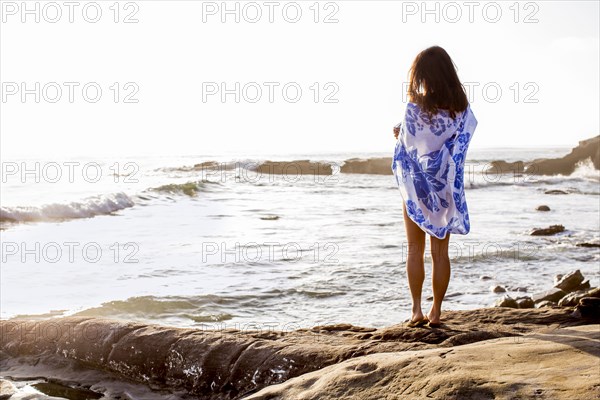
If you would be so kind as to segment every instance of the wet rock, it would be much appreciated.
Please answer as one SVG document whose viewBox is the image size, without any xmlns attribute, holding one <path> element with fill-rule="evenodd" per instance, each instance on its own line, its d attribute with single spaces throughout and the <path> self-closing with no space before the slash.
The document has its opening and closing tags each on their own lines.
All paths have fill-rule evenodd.
<svg viewBox="0 0 600 400">
<path fill-rule="evenodd" d="M 554 189 L 552 190 L 547 190 L 543 193 L 548 194 L 568 194 L 568 192 L 561 190 Z"/>
<path fill-rule="evenodd" d="M 538 303 L 535 303 L 535 308 L 553 307 L 557 305 L 557 303 L 552 301 L 545 300 Z"/>
<path fill-rule="evenodd" d="M 491 292 L 496 293 L 501 293 L 506 292 L 506 289 L 503 287 L 499 285 L 498 285 L 490 288 Z"/>
<path fill-rule="evenodd" d="M 4 379 L 0 379 L 0 400 L 3 400 L 8 399 L 17 392 L 17 388 L 9 381 Z"/>
<path fill-rule="evenodd" d="M 502 298 L 497 300 L 495 304 L 495 307 L 501 307 L 518 308 L 518 306 L 517 301 L 508 295 L 504 295 Z"/>
<path fill-rule="evenodd" d="M 266 215 L 268 216 L 263 216 L 259 218 L 262 220 L 278 220 L 280 217 L 276 215 Z"/>
<path fill-rule="evenodd" d="M 574 271 L 570 272 L 561 278 L 558 283 L 555 284 L 555 287 L 563 290 L 568 293 L 574 290 L 585 280 L 579 269 Z"/>
<path fill-rule="evenodd" d="M 558 301 L 558 306 L 563 307 L 573 307 L 579 304 L 579 300 L 587 296 L 587 291 L 576 291 L 568 294 Z"/>
<path fill-rule="evenodd" d="M 537 211 L 550 211 L 550 210 L 549 206 L 545 205 L 541 205 L 536 208 Z"/>
<path fill-rule="evenodd" d="M 586 318 L 595 317 L 597 318 L 600 314 L 600 298 L 596 297 L 584 297 L 580 299 L 579 303 L 576 307 L 576 311 L 579 312 L 582 317 Z"/>
<path fill-rule="evenodd" d="M 535 304 L 545 300 L 554 302 L 558 302 L 561 298 L 565 296 L 567 293 L 559 288 L 555 287 L 547 291 L 533 294 L 532 298 Z"/>
<path fill-rule="evenodd" d="M 575 245 L 578 247 L 595 248 L 600 248 L 600 243 L 596 243 L 585 242 L 583 243 L 579 243 Z"/>
<path fill-rule="evenodd" d="M 523 297 L 518 297 L 517 296 L 516 301 L 518 308 L 534 308 L 535 303 L 534 302 L 532 298 L 528 296 L 521 296 Z"/>
<path fill-rule="evenodd" d="M 493 279 L 492 277 L 488 276 L 484 276 L 486 275 L 482 276 L 481 275 L 480 280 L 489 280 Z"/>
<path fill-rule="evenodd" d="M 46 395 L 36 395 L 35 400 L 57 400 L 61 399 L 82 400 L 86 400 L 107 399 L 102 394 L 85 388 L 77 387 L 72 387 L 69 385 L 52 379 L 47 381 L 34 383 L 30 385 L 31 387 Z M 19 400 L 22 397 L 18 396 Z M 54 397 L 59 396 L 61 397 Z"/>
<path fill-rule="evenodd" d="M 544 236 L 553 235 L 557 233 L 563 232 L 565 229 L 563 225 L 551 225 L 550 227 L 546 228 L 534 228 L 530 233 L 530 235 L 535 236 Z"/>
<path fill-rule="evenodd" d="M 579 304 L 583 306 L 592 306 L 598 308 L 600 308 L 600 298 L 596 297 L 584 297 L 580 299 Z"/>
</svg>

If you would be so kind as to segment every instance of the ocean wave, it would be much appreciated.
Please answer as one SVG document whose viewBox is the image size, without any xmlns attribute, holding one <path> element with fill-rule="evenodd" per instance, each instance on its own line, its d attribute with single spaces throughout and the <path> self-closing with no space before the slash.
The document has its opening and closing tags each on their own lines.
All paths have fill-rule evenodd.
<svg viewBox="0 0 600 400">
<path fill-rule="evenodd" d="M 138 320 L 143 319 L 153 320 L 160 319 L 179 319 L 190 320 L 197 323 L 204 322 L 216 322 L 225 321 L 230 319 L 234 316 L 224 311 L 208 312 L 206 309 L 219 303 L 218 296 L 207 296 L 187 297 L 169 296 L 165 297 L 147 296 L 130 297 L 125 300 L 110 301 L 104 303 L 98 307 L 90 308 L 76 313 L 75 316 L 110 317 Z"/>
<path fill-rule="evenodd" d="M 496 181 L 480 180 L 476 181 L 472 180 L 468 181 L 464 180 L 464 187 L 467 189 L 475 189 L 495 187 L 502 186 L 508 186 L 515 185 L 515 182 L 503 181 Z"/>
<path fill-rule="evenodd" d="M 58 221 L 83 218 L 89 218 L 101 215 L 109 215 L 117 211 L 134 206 L 133 200 L 123 192 L 119 193 L 90 197 L 80 202 L 73 202 L 66 204 L 54 203 L 36 207 L 24 207 L 20 206 L 12 207 L 0 207 L 0 223 L 44 222 L 47 221 Z"/>
<path fill-rule="evenodd" d="M 575 171 L 569 176 L 573 178 L 578 178 L 591 181 L 600 182 L 600 170 L 596 169 L 590 157 L 586 159 L 580 161 L 576 164 Z"/>
<path fill-rule="evenodd" d="M 195 197 L 198 193 L 206 189 L 207 185 L 211 184 L 218 185 L 218 183 L 207 180 L 200 180 L 202 181 L 188 182 L 184 183 L 168 184 L 164 185 L 154 188 L 148 189 L 150 190 L 163 193 L 174 194 L 183 194 L 191 197 Z"/>
<path fill-rule="evenodd" d="M 540 186 L 540 190 L 547 190 L 546 185 L 556 186 L 562 185 L 561 189 L 565 190 L 569 193 L 590 194 L 598 195 L 597 191 L 592 189 L 597 188 L 597 183 L 600 182 L 600 171 L 595 169 L 594 165 L 590 159 L 579 161 L 573 173 L 569 175 L 560 174 L 550 175 L 536 175 L 530 172 L 516 173 L 505 171 L 504 175 L 498 175 L 485 172 L 468 175 L 466 173 L 464 180 L 465 188 L 472 189 L 506 186 Z"/>
<path fill-rule="evenodd" d="M 213 323 L 231 320 L 242 314 L 247 314 L 252 309 L 257 312 L 267 306 L 274 306 L 283 302 L 297 301 L 293 298 L 320 299 L 347 295 L 347 288 L 341 287 L 325 288 L 311 286 L 307 287 L 288 288 L 280 289 L 276 288 L 260 291 L 258 287 L 253 293 L 242 293 L 231 295 L 220 295 L 212 294 L 189 296 L 155 296 L 151 295 L 130 297 L 124 300 L 116 300 L 105 302 L 98 306 L 89 308 L 73 313 L 64 313 L 68 315 L 88 317 L 104 317 L 142 321 L 161 321 L 179 325 L 188 325 L 196 323 Z"/>
</svg>

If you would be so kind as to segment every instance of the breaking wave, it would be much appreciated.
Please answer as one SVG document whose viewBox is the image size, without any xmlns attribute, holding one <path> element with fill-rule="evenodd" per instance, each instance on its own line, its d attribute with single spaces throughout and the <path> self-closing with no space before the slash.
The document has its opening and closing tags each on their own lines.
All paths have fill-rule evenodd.
<svg viewBox="0 0 600 400">
<path fill-rule="evenodd" d="M 0 207 L 0 222 L 5 223 L 39 222 L 46 221 L 58 221 L 83 218 L 89 218 L 101 215 L 109 215 L 117 211 L 134 206 L 133 200 L 123 192 L 113 194 L 95 196 L 86 199 L 80 202 L 73 202 L 66 204 L 54 203 L 36 207 L 24 207 L 20 206 L 12 207 Z"/>
</svg>

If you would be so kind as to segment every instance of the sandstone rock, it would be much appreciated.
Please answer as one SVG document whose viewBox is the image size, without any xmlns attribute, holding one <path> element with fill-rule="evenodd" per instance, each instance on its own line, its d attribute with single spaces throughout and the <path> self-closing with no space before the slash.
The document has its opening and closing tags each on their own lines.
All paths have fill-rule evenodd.
<svg viewBox="0 0 600 400">
<path fill-rule="evenodd" d="M 535 308 L 540 308 L 549 307 L 551 308 L 557 305 L 557 303 L 552 301 L 545 300 L 537 303 L 535 303 Z"/>
<path fill-rule="evenodd" d="M 577 147 L 573 148 L 571 152 L 565 156 L 560 158 L 535 160 L 527 165 L 525 171 L 526 173 L 546 175 L 556 175 L 554 174 L 570 175 L 575 169 L 578 163 L 585 160 L 590 159 L 596 169 L 600 169 L 600 135 L 590 139 L 580 141 Z"/>
<path fill-rule="evenodd" d="M 393 175 L 391 167 L 392 163 L 392 157 L 384 157 L 382 158 L 375 158 L 365 159 L 353 158 L 345 161 L 340 170 L 341 173 L 358 174 Z"/>
<path fill-rule="evenodd" d="M 565 274 L 558 274 L 556 275 L 555 275 L 553 279 L 554 281 L 554 286 L 560 282 L 560 281 L 564 275 Z"/>
<path fill-rule="evenodd" d="M 573 291 L 584 290 L 590 290 L 591 288 L 591 286 L 589 280 L 586 280 L 583 282 L 575 288 L 574 289 Z"/>
<path fill-rule="evenodd" d="M 281 400 L 285 399 L 320 400 L 355 399 L 360 400 L 403 399 L 522 399 L 545 398 L 555 400 L 595 398 L 598 391 L 598 360 L 600 353 L 597 343 L 600 338 L 600 325 L 588 325 L 576 328 L 553 327 L 537 334 L 491 340 L 449 348 L 427 350 L 416 352 L 393 352 L 360 356 L 289 380 L 284 383 L 266 388 L 241 400 Z M 490 371 L 504 371 L 498 374 Z"/>
<path fill-rule="evenodd" d="M 600 307 L 600 298 L 596 297 L 584 297 L 580 299 L 579 304 L 583 306 L 592 306 L 598 308 Z"/>
<path fill-rule="evenodd" d="M 541 205 L 536 208 L 537 211 L 550 211 L 550 210 L 549 206 L 545 205 Z"/>
<path fill-rule="evenodd" d="M 593 288 L 589 290 L 586 297 L 593 297 L 600 298 L 600 288 Z"/>
<path fill-rule="evenodd" d="M 524 165 L 525 165 L 523 161 L 507 162 L 503 160 L 495 160 L 491 162 L 491 167 L 486 170 L 484 174 L 491 174 L 506 175 L 510 174 L 516 177 L 521 176 L 524 171 Z"/>
<path fill-rule="evenodd" d="M 547 291 L 533 294 L 532 298 L 535 304 L 545 300 L 554 302 L 558 302 L 561 298 L 565 296 L 567 293 L 559 288 L 555 287 Z"/>
<path fill-rule="evenodd" d="M 518 306 L 517 301 L 508 295 L 504 295 L 502 298 L 497 300 L 495 304 L 496 307 L 501 307 L 518 308 Z"/>
<path fill-rule="evenodd" d="M 17 388 L 9 381 L 4 379 L 0 379 L 0 400 L 3 400 L 11 398 L 11 396 L 17 393 Z"/>
<path fill-rule="evenodd" d="M 193 170 L 197 171 L 214 170 L 222 170 L 220 171 L 232 170 L 236 167 L 236 163 L 230 162 L 207 161 L 193 165 Z"/>
<path fill-rule="evenodd" d="M 294 179 L 304 176 L 325 175 L 333 175 L 333 169 L 330 164 L 305 160 L 295 160 L 293 161 L 265 161 L 256 166 L 254 166 L 250 169 L 264 175 L 287 175 Z"/>
<path fill-rule="evenodd" d="M 220 329 L 215 331 L 200 329 L 184 329 L 107 319 L 75 316 L 38 321 L 32 320 L 0 320 L 0 371 L 9 371 L 17 379 L 24 376 L 49 376 L 79 383 L 85 388 L 99 382 L 91 372 L 96 371 L 113 375 L 112 379 L 148 385 L 155 390 L 171 392 L 184 392 L 192 398 L 232 400 L 241 398 L 267 386 L 281 383 L 289 379 L 352 358 L 370 354 L 444 348 L 508 336 L 516 336 L 545 329 L 550 325 L 555 324 L 565 327 L 600 321 L 600 318 L 575 318 L 564 308 L 522 309 L 499 307 L 463 311 L 447 310 L 442 315 L 443 327 L 439 329 L 409 328 L 402 323 L 384 328 L 359 327 L 348 324 L 325 325 L 302 329 L 281 331 L 269 329 L 259 330 Z M 77 370 L 77 375 L 63 375 Z"/>
<path fill-rule="evenodd" d="M 525 297 L 518 297 L 517 296 L 516 301 L 518 308 L 534 308 L 535 303 L 534 302 L 532 298 L 528 296 L 523 296 Z"/>
<path fill-rule="evenodd" d="M 573 307 L 579 304 L 579 300 L 582 298 L 586 297 L 587 293 L 587 291 L 575 291 L 571 293 L 568 294 L 558 301 L 558 306 L 563 307 Z"/>
<path fill-rule="evenodd" d="M 490 288 L 491 292 L 496 293 L 501 293 L 506 292 L 506 289 L 503 287 L 498 285 Z"/>
<path fill-rule="evenodd" d="M 568 293 L 574 290 L 585 280 L 579 269 L 574 271 L 570 272 L 561 278 L 559 282 L 554 286 Z"/>
<path fill-rule="evenodd" d="M 534 228 L 530 233 L 530 235 L 535 236 L 544 236 L 553 235 L 557 233 L 563 232 L 565 229 L 563 225 L 553 225 L 547 228 Z"/>
<path fill-rule="evenodd" d="M 595 317 L 597 318 L 600 314 L 600 298 L 596 297 L 584 297 L 580 299 L 579 303 L 576 307 L 576 311 L 580 313 L 582 317 L 590 318 Z"/>
</svg>

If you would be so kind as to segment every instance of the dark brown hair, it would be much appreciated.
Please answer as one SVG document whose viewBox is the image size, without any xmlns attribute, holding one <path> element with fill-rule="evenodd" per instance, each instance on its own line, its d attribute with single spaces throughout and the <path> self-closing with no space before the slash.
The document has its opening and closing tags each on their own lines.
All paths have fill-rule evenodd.
<svg viewBox="0 0 600 400">
<path fill-rule="evenodd" d="M 430 118 L 440 110 L 448 110 L 451 118 L 455 118 L 457 112 L 462 112 L 468 107 L 468 100 L 464 88 L 458 77 L 455 64 L 445 50 L 438 46 L 432 46 L 419 53 L 415 59 L 410 69 L 410 76 L 408 90 L 409 100 L 418 105 L 427 113 Z"/>
</svg>

